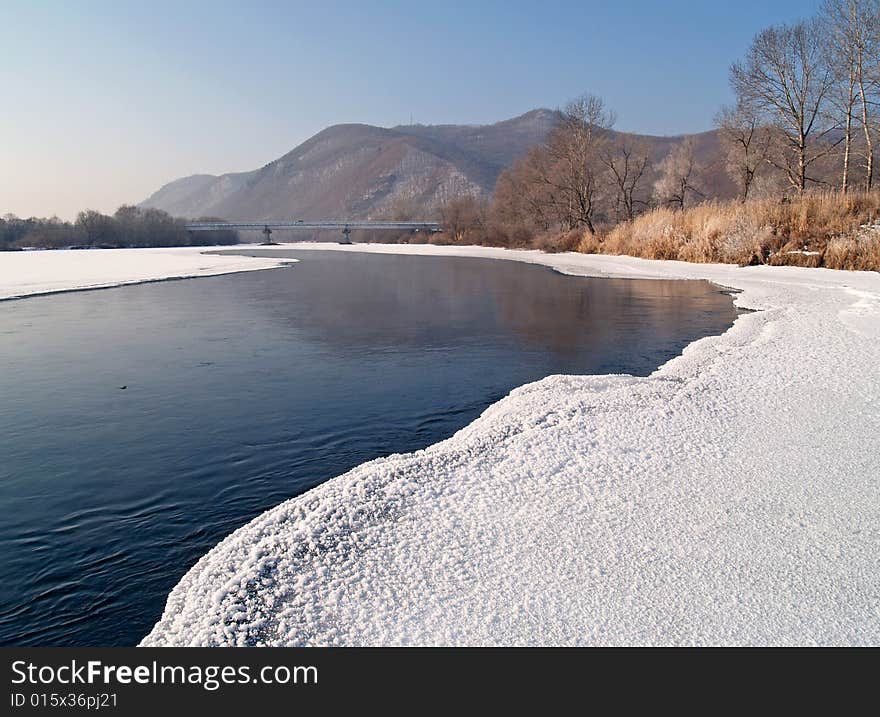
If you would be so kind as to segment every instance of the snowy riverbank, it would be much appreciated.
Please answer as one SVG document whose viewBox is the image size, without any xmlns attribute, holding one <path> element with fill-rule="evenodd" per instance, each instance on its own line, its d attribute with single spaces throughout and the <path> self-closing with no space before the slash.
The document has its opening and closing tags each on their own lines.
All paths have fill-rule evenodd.
<svg viewBox="0 0 880 717">
<path fill-rule="evenodd" d="M 468 248 L 366 246 L 354 250 L 495 256 L 544 263 L 571 274 L 706 279 L 741 290 L 736 304 L 764 311 L 742 315 L 725 335 L 699 340 L 651 376 L 555 376 L 516 390 L 452 438 L 418 453 L 373 461 L 265 513 L 224 540 L 187 573 L 169 597 L 167 611 L 143 644 L 878 644 L 880 634 L 880 275 L 809 269 L 680 264 L 603 256 L 557 255 Z"/>
<path fill-rule="evenodd" d="M 880 275 L 812 269 L 699 265 L 605 256 L 557 255 L 466 247 L 305 245 L 299 248 L 496 257 L 546 264 L 571 275 L 706 279 L 740 290 L 736 304 L 763 311 L 742 315 L 726 334 L 698 341 L 650 376 L 554 376 L 516 390 L 454 436 L 421 452 L 372 461 L 269 511 L 226 538 L 187 573 L 169 597 L 165 613 L 143 644 L 880 644 Z"/>
<path fill-rule="evenodd" d="M 229 255 L 208 255 L 203 252 L 226 247 L 197 247 L 32 251 L 0 253 L 0 300 L 42 294 L 107 287 L 177 278 L 207 276 L 278 267 L 286 262 L 269 259 L 258 259 Z"/>
</svg>

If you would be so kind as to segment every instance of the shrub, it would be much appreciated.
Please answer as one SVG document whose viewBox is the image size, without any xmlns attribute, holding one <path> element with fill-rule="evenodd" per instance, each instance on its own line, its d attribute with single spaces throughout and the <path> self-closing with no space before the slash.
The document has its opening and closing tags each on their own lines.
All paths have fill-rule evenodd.
<svg viewBox="0 0 880 717">
<path fill-rule="evenodd" d="M 611 229 L 602 241 L 580 242 L 581 251 L 631 255 L 656 259 L 675 259 L 694 262 L 721 262 L 742 264 L 768 263 L 775 265 L 820 266 L 836 268 L 880 270 L 880 227 L 876 223 L 880 213 L 880 191 L 845 194 L 834 192 L 810 193 L 788 199 L 756 199 L 745 203 L 710 201 L 682 211 L 659 208 Z"/>
</svg>

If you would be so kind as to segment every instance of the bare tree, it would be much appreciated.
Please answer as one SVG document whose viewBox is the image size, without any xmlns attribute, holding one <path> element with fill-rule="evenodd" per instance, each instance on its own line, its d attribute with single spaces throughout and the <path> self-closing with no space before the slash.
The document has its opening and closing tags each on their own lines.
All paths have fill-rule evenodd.
<svg viewBox="0 0 880 717">
<path fill-rule="evenodd" d="M 858 100 L 857 77 L 857 67 L 854 42 L 852 42 L 848 8 L 851 0 L 828 0 L 822 8 L 821 20 L 824 24 L 828 41 L 825 45 L 826 51 L 826 60 L 833 74 L 834 84 L 829 94 L 829 102 L 836 117 L 842 118 L 843 132 L 843 151 L 841 181 L 841 192 L 846 193 L 848 189 L 850 172 L 853 137 L 854 112 Z"/>
<path fill-rule="evenodd" d="M 854 10 L 852 15 L 856 41 L 856 67 L 860 101 L 862 112 L 861 120 L 866 147 L 864 152 L 865 166 L 865 187 L 868 191 L 872 188 L 874 168 L 874 150 L 877 127 L 875 112 L 878 101 L 878 88 L 880 88 L 880 8 L 876 2 L 867 2 L 863 0 L 859 2 L 853 2 Z"/>
<path fill-rule="evenodd" d="M 613 212 L 617 220 L 634 218 L 638 205 L 648 205 L 648 199 L 642 191 L 649 172 L 649 146 L 634 135 L 615 135 L 611 131 L 614 121 L 614 114 L 606 109 L 602 99 L 592 95 L 583 95 L 557 113 L 557 124 L 548 134 L 545 143 L 531 150 L 510 168 L 501 173 L 494 189 L 489 215 L 491 224 L 540 231 L 559 229 L 570 231 L 584 228 L 595 234 L 599 222 Z"/>
<path fill-rule="evenodd" d="M 880 58 L 880 11 L 877 0 L 826 0 L 822 10 L 821 19 L 829 38 L 829 61 L 837 81 L 837 92 L 832 95 L 837 107 L 844 118 L 845 134 L 844 162 L 842 188 L 846 191 L 848 179 L 852 141 L 851 137 L 856 107 L 864 141 L 863 155 L 865 163 L 865 188 L 870 189 L 873 182 L 876 125 L 875 110 L 877 104 Z"/>
<path fill-rule="evenodd" d="M 737 185 L 739 189 L 740 200 L 744 202 L 748 199 L 750 191 L 757 173 L 767 162 L 769 156 L 773 134 L 769 127 L 760 123 L 758 115 L 749 108 L 741 105 L 723 107 L 715 117 L 720 139 L 725 155 L 727 172 Z"/>
<path fill-rule="evenodd" d="M 584 226 L 591 232 L 595 232 L 595 215 L 605 167 L 600 159 L 604 145 L 608 142 L 608 131 L 613 125 L 615 116 L 605 108 L 602 99 L 592 95 L 585 95 L 570 103 L 560 115 L 560 124 L 550 132 L 545 148 L 547 161 L 536 165 L 540 173 L 541 180 L 549 189 L 549 195 L 558 215 L 568 230 Z"/>
<path fill-rule="evenodd" d="M 733 64 L 730 73 L 731 83 L 739 104 L 751 111 L 761 120 L 775 125 L 782 140 L 780 155 L 770 160 L 786 173 L 790 183 L 799 193 L 804 191 L 808 181 L 819 181 L 808 174 L 809 166 L 833 149 L 837 142 L 825 142 L 836 125 L 827 122 L 826 108 L 834 82 L 834 75 L 827 63 L 823 46 L 823 27 L 817 20 L 811 20 L 796 24 L 770 27 L 755 37 L 744 61 Z"/>
<path fill-rule="evenodd" d="M 451 238 L 454 243 L 465 243 L 484 231 L 485 202 L 481 199 L 468 194 L 450 200 L 440 207 L 440 214 L 443 231 Z"/>
<path fill-rule="evenodd" d="M 79 212 L 76 219 L 75 225 L 83 234 L 85 239 L 85 243 L 91 245 L 97 245 L 107 240 L 113 234 L 112 218 L 90 209 Z"/>
<path fill-rule="evenodd" d="M 654 186 L 654 195 L 658 202 L 673 205 L 683 210 L 690 199 L 694 196 L 703 197 L 703 192 L 699 189 L 697 184 L 700 171 L 694 156 L 694 143 L 692 137 L 688 137 L 674 146 L 658 166 L 659 176 Z"/>
<path fill-rule="evenodd" d="M 136 206 L 128 205 L 121 205 L 113 215 L 116 224 L 118 236 L 121 244 L 125 246 L 136 246 L 150 240 L 148 237 L 139 236 L 139 230 L 143 221 L 143 217 L 144 213 L 142 209 Z"/>
<path fill-rule="evenodd" d="M 525 156 L 511 167 L 503 171 L 497 181 L 493 194 L 492 213 L 496 221 L 512 226 L 531 227 L 544 231 L 551 229 L 558 221 L 552 188 L 543 179 L 549 174 L 547 153 L 543 147 L 534 147 Z"/>
<path fill-rule="evenodd" d="M 639 198 L 639 191 L 650 166 L 650 150 L 645 140 L 630 134 L 620 134 L 614 143 L 609 143 L 601 156 L 601 160 L 608 170 L 613 184 L 615 199 L 615 217 L 618 222 L 624 220 L 630 221 L 635 217 L 637 205 L 648 205 L 647 201 Z"/>
</svg>

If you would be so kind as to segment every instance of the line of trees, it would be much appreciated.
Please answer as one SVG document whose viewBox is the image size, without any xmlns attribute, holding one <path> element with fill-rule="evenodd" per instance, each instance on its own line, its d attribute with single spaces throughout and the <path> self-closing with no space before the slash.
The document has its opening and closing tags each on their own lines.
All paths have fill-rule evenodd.
<svg viewBox="0 0 880 717">
<path fill-rule="evenodd" d="M 750 196 L 757 180 L 767 174 L 781 175 L 790 190 L 800 194 L 812 186 L 835 187 L 846 193 L 856 182 L 869 191 L 874 183 L 874 150 L 880 118 L 877 110 L 880 99 L 880 4 L 875 0 L 826 0 L 818 16 L 798 23 L 767 28 L 755 37 L 744 59 L 731 67 L 730 78 L 737 102 L 719 113 L 718 124 L 730 167 L 744 201 Z"/>
<path fill-rule="evenodd" d="M 599 233 L 657 207 L 681 210 L 717 196 L 720 183 L 727 182 L 726 197 L 735 190 L 741 200 L 801 194 L 815 187 L 847 192 L 855 188 L 870 190 L 874 184 L 875 151 L 880 122 L 880 0 L 827 0 L 817 16 L 800 22 L 769 27 L 756 35 L 743 59 L 731 65 L 729 78 L 735 101 L 718 112 L 716 122 L 723 157 L 709 157 L 690 136 L 670 142 L 664 154 L 659 142 L 613 131 L 615 117 L 598 96 L 584 95 L 558 111 L 558 122 L 545 141 L 500 175 L 490 202 L 471 197 L 457 198 L 441 209 L 447 239 L 509 245 L 528 245 L 535 236 Z"/>
<path fill-rule="evenodd" d="M 618 138 L 611 132 L 615 119 L 614 114 L 606 108 L 602 99 L 593 95 L 583 95 L 558 112 L 557 123 L 544 144 L 534 148 L 520 161 L 500 175 L 496 186 L 492 208 L 495 220 L 505 225 L 523 224 L 539 231 L 558 229 L 569 231 L 583 227 L 592 232 L 612 217 L 622 219 L 647 202 L 645 191 L 649 158 L 646 147 L 639 147 L 636 139 L 622 135 Z"/>
<path fill-rule="evenodd" d="M 440 210 L 447 236 L 456 241 L 477 240 L 492 244 L 525 245 L 536 235 L 558 232 L 597 232 L 616 223 L 632 220 L 642 212 L 656 206 L 674 206 L 682 209 L 707 195 L 703 187 L 707 169 L 697 161 L 693 138 L 673 143 L 670 151 L 658 160 L 655 149 L 645 138 L 613 131 L 615 117 L 599 96 L 585 94 L 557 112 L 557 122 L 544 143 L 531 149 L 523 158 L 500 174 L 490 203 L 483 203 L 476 197 L 455 198 Z"/>
<path fill-rule="evenodd" d="M 34 218 L 22 219 L 10 214 L 0 217 L 0 250 L 12 250 L 24 248 L 43 248 L 94 247 L 109 248 L 132 247 L 159 247 L 197 245 L 202 246 L 236 244 L 239 240 L 238 233 L 230 230 L 188 232 L 184 226 L 186 220 L 173 217 L 165 212 L 157 209 L 123 205 L 111 216 L 92 210 L 81 211 L 73 223 L 54 217 L 48 219 Z"/>
</svg>

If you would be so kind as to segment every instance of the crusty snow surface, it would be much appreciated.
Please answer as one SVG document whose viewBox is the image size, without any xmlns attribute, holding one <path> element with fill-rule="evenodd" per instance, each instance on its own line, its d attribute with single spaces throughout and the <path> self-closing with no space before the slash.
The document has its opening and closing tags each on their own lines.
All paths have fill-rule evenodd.
<svg viewBox="0 0 880 717">
<path fill-rule="evenodd" d="M 741 315 L 724 335 L 698 340 L 650 376 L 553 376 L 515 390 L 456 435 L 423 451 L 371 461 L 265 513 L 223 540 L 183 577 L 144 645 L 325 645 L 880 644 L 880 274 L 780 267 L 743 268 L 572 254 L 550 255 L 479 248 L 407 246 L 356 246 L 353 250 L 493 257 L 547 264 L 565 273 L 594 276 L 707 279 L 738 290 L 736 305 L 761 311 Z"/>
<path fill-rule="evenodd" d="M 65 250 L 10 252 L 0 252 L 0 300 L 57 292 L 99 288 L 175 278 L 206 276 L 277 267 L 285 262 L 272 259 L 259 259 L 230 255 L 217 256 L 203 253 L 222 247 L 181 247 L 95 250 Z"/>
</svg>

